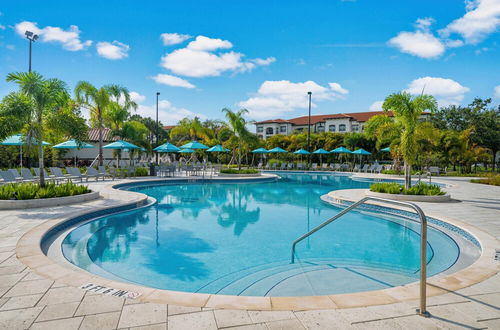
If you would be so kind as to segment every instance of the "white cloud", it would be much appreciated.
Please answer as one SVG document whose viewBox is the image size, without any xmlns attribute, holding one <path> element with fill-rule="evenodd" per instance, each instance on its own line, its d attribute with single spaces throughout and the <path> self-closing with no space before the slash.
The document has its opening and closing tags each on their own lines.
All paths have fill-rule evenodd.
<svg viewBox="0 0 500 330">
<path fill-rule="evenodd" d="M 77 25 L 71 25 L 68 30 L 61 29 L 60 27 L 56 27 L 48 26 L 43 28 L 39 28 L 36 22 L 24 21 L 15 25 L 15 30 L 20 36 L 24 37 L 27 30 L 39 35 L 41 41 L 44 42 L 60 43 L 64 49 L 72 51 L 78 51 L 86 49 L 92 44 L 92 40 L 82 41 L 80 38 L 80 31 Z"/>
<path fill-rule="evenodd" d="M 160 36 L 165 46 L 175 45 L 183 42 L 186 40 L 191 38 L 191 36 L 186 34 L 170 33 L 164 33 L 160 35 Z"/>
<path fill-rule="evenodd" d="M 133 91 L 129 93 L 129 95 L 131 100 L 137 103 L 141 103 L 145 101 L 146 97 L 146 96 L 140 94 L 140 93 Z"/>
<path fill-rule="evenodd" d="M 195 40 L 190 42 L 186 48 L 197 51 L 213 51 L 219 49 L 229 49 L 233 47 L 232 43 L 226 40 L 204 37 L 206 36 L 197 36 Z"/>
<path fill-rule="evenodd" d="M 98 55 L 105 58 L 112 60 L 116 60 L 128 57 L 128 52 L 131 48 L 127 45 L 122 43 L 115 40 L 116 41 L 110 42 L 98 42 L 96 46 Z"/>
<path fill-rule="evenodd" d="M 151 78 L 157 83 L 175 87 L 194 88 L 195 88 L 195 85 L 191 84 L 190 82 L 186 80 L 172 75 L 164 74 L 159 74 Z"/>
<path fill-rule="evenodd" d="M 416 56 L 429 59 L 436 58 L 442 55 L 445 51 L 445 46 L 442 41 L 433 35 L 430 31 L 430 27 L 434 21 L 432 18 L 425 18 L 421 19 L 417 19 L 415 26 L 416 26 L 417 31 L 413 32 L 402 31 L 395 37 L 389 40 L 389 45 L 397 48 L 402 52 Z"/>
<path fill-rule="evenodd" d="M 466 1 L 466 14 L 460 18 L 453 21 L 443 29 L 438 32 L 445 37 L 455 33 L 461 35 L 467 43 L 476 44 L 486 38 L 491 33 L 495 32 L 500 25 L 500 0 L 477 0 L 473 1 Z"/>
<path fill-rule="evenodd" d="M 6 28 L 7 27 L 1 24 L 0 25 L 0 30 L 5 30 Z"/>
<path fill-rule="evenodd" d="M 213 51 L 220 49 L 227 49 L 232 48 L 232 44 L 226 40 L 209 38 L 204 36 L 197 36 L 195 40 L 190 42 L 186 48 L 178 49 L 162 57 L 161 62 L 162 67 L 178 75 L 190 77 L 198 77 L 219 76 L 225 72 L 241 72 L 253 70 L 257 66 L 269 65 L 277 59 L 271 57 L 264 59 L 259 58 L 243 61 L 244 54 L 232 51 L 215 53 Z"/>
<path fill-rule="evenodd" d="M 178 123 L 178 121 L 186 117 L 191 118 L 198 117 L 203 120 L 208 119 L 205 115 L 193 112 L 187 109 L 174 106 L 170 101 L 166 100 L 160 100 L 158 103 L 158 116 L 160 121 L 165 125 L 174 125 Z M 137 113 L 144 117 L 156 118 L 156 105 L 147 106 L 147 105 L 139 104 L 137 111 Z"/>
<path fill-rule="evenodd" d="M 495 87 L 494 90 L 494 97 L 500 99 L 500 85 L 499 85 Z"/>
<path fill-rule="evenodd" d="M 384 102 L 385 101 L 376 101 L 372 103 L 369 108 L 369 111 L 383 111 L 382 106 Z"/>
<path fill-rule="evenodd" d="M 322 86 L 313 81 L 295 83 L 285 80 L 279 81 L 265 81 L 260 87 L 255 96 L 239 103 L 238 105 L 249 110 L 249 117 L 256 119 L 261 119 L 281 116 L 296 109 L 308 107 L 308 97 L 307 92 L 312 91 L 312 100 L 316 101 L 333 100 L 341 98 L 349 92 L 337 83 L 329 83 L 327 87 Z M 316 103 L 312 103 L 312 107 L 316 107 Z"/>
<path fill-rule="evenodd" d="M 8 43 L 5 47 L 10 50 L 15 50 L 15 45 L 9 44 Z"/>
<path fill-rule="evenodd" d="M 427 76 L 412 81 L 406 91 L 413 94 L 418 94 L 423 93 L 433 95 L 437 99 L 439 106 L 456 105 L 460 104 L 464 97 L 464 94 L 470 91 L 470 89 L 451 79 L 436 77 L 431 77 Z"/>
</svg>

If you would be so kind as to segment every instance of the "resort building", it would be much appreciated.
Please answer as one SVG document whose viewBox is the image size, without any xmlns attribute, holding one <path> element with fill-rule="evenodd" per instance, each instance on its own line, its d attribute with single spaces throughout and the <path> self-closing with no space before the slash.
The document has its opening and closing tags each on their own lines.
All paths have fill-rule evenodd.
<svg viewBox="0 0 500 330">
<path fill-rule="evenodd" d="M 367 112 L 345 113 L 334 114 L 314 115 L 310 118 L 311 127 L 311 133 L 332 132 L 346 133 L 351 132 L 362 132 L 365 124 L 370 118 L 376 115 L 384 115 L 393 116 L 392 112 L 373 111 Z M 295 132 L 307 131 L 308 127 L 308 116 L 303 116 L 286 120 L 284 119 L 277 119 L 261 121 L 255 123 L 256 127 L 256 132 L 260 139 L 265 139 L 276 134 L 289 135 Z M 427 112 L 423 112 L 421 118 L 423 120 L 427 120 L 431 114 Z"/>
</svg>

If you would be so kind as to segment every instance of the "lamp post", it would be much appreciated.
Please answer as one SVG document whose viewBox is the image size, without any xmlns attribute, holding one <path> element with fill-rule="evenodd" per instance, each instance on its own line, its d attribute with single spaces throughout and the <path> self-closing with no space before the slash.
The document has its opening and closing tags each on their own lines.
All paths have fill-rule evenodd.
<svg viewBox="0 0 500 330">
<path fill-rule="evenodd" d="M 307 151 L 311 152 L 310 151 L 310 141 L 311 123 L 311 100 L 312 92 L 310 91 L 308 92 L 307 93 L 309 98 L 308 113 L 308 128 L 307 147 Z M 311 159 L 310 153 L 309 156 L 309 163 Z"/>
<path fill-rule="evenodd" d="M 36 41 L 39 37 L 38 35 L 30 31 L 25 31 L 25 35 L 26 37 L 29 41 L 29 71 L 27 72 L 31 72 L 31 68 L 32 50 L 32 43 Z"/>
<path fill-rule="evenodd" d="M 159 128 L 158 111 L 158 101 L 160 93 L 161 92 L 156 92 L 156 142 L 155 147 L 159 146 Z M 159 165 L 159 159 L 158 152 L 156 152 L 156 165 Z"/>
</svg>

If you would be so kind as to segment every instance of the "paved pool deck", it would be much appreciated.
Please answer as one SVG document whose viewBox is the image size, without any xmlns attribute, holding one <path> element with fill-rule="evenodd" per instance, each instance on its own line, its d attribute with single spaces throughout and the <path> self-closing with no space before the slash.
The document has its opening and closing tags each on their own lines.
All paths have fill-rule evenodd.
<svg viewBox="0 0 500 330">
<path fill-rule="evenodd" d="M 123 204 L 123 196 L 110 194 L 105 198 L 81 204 L 47 208 L 0 211 L 0 329 L 172 329 L 344 329 L 348 328 L 375 329 L 460 329 L 500 329 L 500 277 L 498 273 L 481 282 L 459 290 L 428 298 L 428 309 L 433 317 L 425 318 L 415 315 L 415 308 L 419 305 L 417 300 L 365 307 L 303 311 L 299 308 L 281 311 L 242 310 L 189 307 L 173 304 L 144 303 L 137 300 L 114 297 L 85 291 L 73 286 L 37 274 L 16 257 L 16 246 L 21 237 L 37 226 L 50 221 L 97 208 Z M 462 222 L 475 227 L 494 237 L 500 250 L 500 187 L 468 183 L 469 178 L 439 178 L 439 182 L 451 185 L 447 189 L 458 202 L 442 204 L 428 203 L 417 203 L 424 211 Z M 113 182 L 90 182 L 90 189 L 101 190 Z M 345 198 L 357 198 L 351 194 Z M 373 175 L 378 178 L 386 176 Z"/>
</svg>

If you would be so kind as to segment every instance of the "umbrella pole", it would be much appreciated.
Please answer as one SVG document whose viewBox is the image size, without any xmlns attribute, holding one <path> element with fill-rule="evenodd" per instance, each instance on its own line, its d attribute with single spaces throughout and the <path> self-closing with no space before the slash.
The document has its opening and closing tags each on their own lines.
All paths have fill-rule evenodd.
<svg viewBox="0 0 500 330">
<path fill-rule="evenodd" d="M 22 160 L 23 160 L 22 155 L 22 145 L 20 145 L 20 167 L 22 168 L 23 167 Z"/>
</svg>

